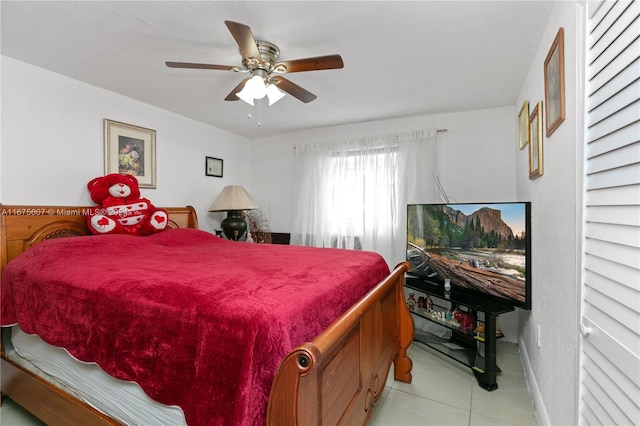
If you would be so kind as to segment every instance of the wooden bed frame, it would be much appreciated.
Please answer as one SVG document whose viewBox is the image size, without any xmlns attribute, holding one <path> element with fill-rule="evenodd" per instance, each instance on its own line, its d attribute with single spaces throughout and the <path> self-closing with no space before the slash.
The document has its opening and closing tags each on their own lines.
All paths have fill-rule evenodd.
<svg viewBox="0 0 640 426">
<path fill-rule="evenodd" d="M 414 335 L 413 321 L 404 300 L 403 281 L 409 263 L 401 262 L 391 274 L 311 342 L 306 342 L 290 352 L 282 362 L 272 386 L 267 413 L 267 425 L 365 424 L 372 414 L 375 405 L 382 393 L 392 362 L 395 380 L 411 383 L 412 362 L 406 353 Z M 118 422 L 6 358 L 4 343 L 1 348 L 1 392 L 49 425 L 64 424 L 118 425 Z M 31 246 L 47 239 L 64 237 L 89 235 L 84 215 L 95 207 L 61 206 L 4 206 L 0 203 L 0 272 L 7 263 Z M 198 228 L 197 216 L 192 206 L 168 209 L 170 227 Z M 9 327 L 3 330 L 3 342 L 8 337 Z"/>
</svg>

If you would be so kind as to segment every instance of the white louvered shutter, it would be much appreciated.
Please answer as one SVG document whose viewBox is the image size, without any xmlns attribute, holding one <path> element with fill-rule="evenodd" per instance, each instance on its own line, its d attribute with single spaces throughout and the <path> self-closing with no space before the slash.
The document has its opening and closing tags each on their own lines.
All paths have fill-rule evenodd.
<svg viewBox="0 0 640 426">
<path fill-rule="evenodd" d="M 584 215 L 584 258 L 581 331 L 580 407 L 579 420 L 582 425 L 608 424 L 625 425 L 640 425 L 640 419 L 640 1 L 617 1 L 587 2 L 586 46 L 586 126 Z"/>
</svg>

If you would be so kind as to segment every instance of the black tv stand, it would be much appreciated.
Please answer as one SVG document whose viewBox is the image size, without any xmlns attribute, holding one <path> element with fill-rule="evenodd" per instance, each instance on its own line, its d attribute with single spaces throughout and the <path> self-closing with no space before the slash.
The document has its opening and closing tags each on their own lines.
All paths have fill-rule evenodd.
<svg viewBox="0 0 640 426">
<path fill-rule="evenodd" d="M 480 386 L 490 392 L 498 388 L 496 379 L 497 373 L 501 371 L 496 364 L 496 339 L 503 336 L 497 336 L 497 323 L 496 319 L 498 315 L 515 310 L 513 306 L 476 295 L 454 286 L 449 292 L 445 292 L 443 285 L 434 285 L 420 278 L 405 276 L 405 287 L 418 293 L 433 296 L 443 302 L 449 302 L 452 311 L 456 308 L 473 314 L 476 318 L 476 324 L 469 330 L 463 330 L 459 327 L 452 326 L 451 322 L 438 320 L 424 309 L 414 307 L 412 314 L 433 322 L 451 330 L 451 339 L 442 339 L 432 334 L 416 330 L 414 340 L 434 349 L 472 369 Z M 484 323 L 484 334 L 476 334 L 473 330 L 478 323 Z M 445 310 L 449 307 L 442 306 L 434 301 L 434 310 Z M 481 312 L 485 315 L 483 321 L 478 320 L 477 312 Z M 452 349 L 453 343 L 457 349 Z"/>
</svg>

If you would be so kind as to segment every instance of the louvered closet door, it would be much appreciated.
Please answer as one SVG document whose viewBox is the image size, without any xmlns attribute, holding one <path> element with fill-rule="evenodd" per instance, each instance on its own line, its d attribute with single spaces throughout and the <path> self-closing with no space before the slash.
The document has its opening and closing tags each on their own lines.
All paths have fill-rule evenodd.
<svg viewBox="0 0 640 426">
<path fill-rule="evenodd" d="M 585 425 L 598 424 L 640 425 L 640 99 L 640 1 L 621 1 L 587 2 L 586 53 L 586 168 L 584 202 L 585 224 L 583 287 L 583 306 L 582 310 L 580 423 Z"/>
</svg>

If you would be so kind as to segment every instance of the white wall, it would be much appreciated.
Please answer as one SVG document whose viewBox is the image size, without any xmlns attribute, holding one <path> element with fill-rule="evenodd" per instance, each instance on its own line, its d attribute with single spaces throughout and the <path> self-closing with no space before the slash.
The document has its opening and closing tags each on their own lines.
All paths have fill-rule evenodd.
<svg viewBox="0 0 640 426">
<path fill-rule="evenodd" d="M 224 217 L 224 213 L 208 213 L 207 208 L 223 187 L 230 184 L 242 184 L 250 191 L 247 159 L 248 141 L 244 138 L 219 129 L 131 99 L 7 57 L 3 55 L 1 79 L 2 122 L 0 152 L 0 201 L 4 204 L 21 204 L 94 205 L 86 188 L 87 181 L 104 174 L 104 154 L 103 119 L 107 118 L 156 130 L 157 189 L 141 189 L 142 196 L 148 198 L 157 206 L 171 206 L 192 205 L 196 208 L 201 229 L 213 231 Z M 204 176 L 205 155 L 224 159 L 224 178 Z"/>
<path fill-rule="evenodd" d="M 566 119 L 549 138 L 543 137 L 543 176 L 531 181 L 523 173 L 517 176 L 518 197 L 531 199 L 533 208 L 532 239 L 533 264 L 532 271 L 532 311 L 521 311 L 521 337 L 520 346 L 530 378 L 534 400 L 540 424 L 577 424 L 577 396 L 578 336 L 579 278 L 577 272 L 580 266 L 580 197 L 582 168 L 581 131 L 582 125 L 582 93 L 578 70 L 581 65 L 577 58 L 577 39 L 583 36 L 576 31 L 576 2 L 557 2 L 516 103 L 518 110 L 525 99 L 533 106 L 539 101 L 544 101 L 544 86 L 543 63 L 560 26 L 564 28 Z M 526 169 L 525 154 L 518 158 L 519 168 Z M 538 346 L 538 327 L 540 327 L 540 346 Z"/>
</svg>

